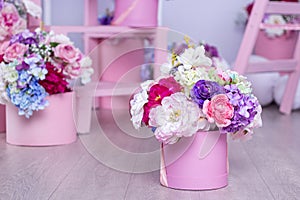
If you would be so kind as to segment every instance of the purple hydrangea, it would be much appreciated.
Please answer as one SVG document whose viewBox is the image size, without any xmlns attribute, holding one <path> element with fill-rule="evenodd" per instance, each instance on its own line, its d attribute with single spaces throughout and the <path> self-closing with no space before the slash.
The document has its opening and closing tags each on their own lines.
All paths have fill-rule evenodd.
<svg viewBox="0 0 300 200">
<path fill-rule="evenodd" d="M 250 124 L 254 119 L 254 118 L 257 113 L 257 108 L 259 105 L 257 98 L 250 94 L 242 94 L 235 85 L 230 85 L 232 86 L 226 86 L 225 89 L 226 90 L 226 94 L 230 100 L 230 102 L 234 107 L 234 115 L 229 126 L 221 128 L 221 133 L 234 133 L 241 130 L 241 128 L 243 128 Z"/>
<path fill-rule="evenodd" d="M 207 100 L 211 100 L 212 97 L 218 94 L 222 94 L 226 92 L 225 91 L 224 88 L 217 83 L 217 82 L 205 80 L 199 80 L 194 86 L 191 91 L 191 96 L 192 100 L 198 104 L 200 108 L 203 108 L 204 101 Z"/>
</svg>

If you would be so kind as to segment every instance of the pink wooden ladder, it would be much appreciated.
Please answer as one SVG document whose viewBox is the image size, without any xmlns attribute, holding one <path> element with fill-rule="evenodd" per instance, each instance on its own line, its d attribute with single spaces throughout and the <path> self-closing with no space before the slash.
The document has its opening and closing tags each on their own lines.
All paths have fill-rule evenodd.
<svg viewBox="0 0 300 200">
<path fill-rule="evenodd" d="M 262 23 L 262 20 L 265 14 L 275 13 L 278 14 L 291 14 L 300 15 L 300 3 L 282 2 L 270 2 L 267 0 L 255 0 L 253 8 L 250 17 L 249 17 L 245 32 L 240 46 L 234 66 L 234 70 L 241 74 L 249 73 L 262 72 L 284 72 L 289 76 L 288 81 L 286 85 L 284 94 L 281 103 L 280 108 L 280 112 L 286 114 L 290 114 L 296 91 L 300 74 L 300 43 L 299 36 L 295 49 L 293 59 L 274 60 L 266 62 L 260 63 L 249 63 L 249 58 L 252 53 L 256 40 L 259 30 L 262 29 L 274 27 L 278 27 L 282 28 L 286 30 L 300 30 L 300 25 L 283 25 L 273 26 L 267 25 Z"/>
</svg>

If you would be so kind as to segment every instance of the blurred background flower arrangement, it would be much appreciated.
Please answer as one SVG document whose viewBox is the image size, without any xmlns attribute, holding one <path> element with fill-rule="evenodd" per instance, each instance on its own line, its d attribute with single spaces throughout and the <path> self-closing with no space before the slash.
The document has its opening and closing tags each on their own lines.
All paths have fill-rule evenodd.
<svg viewBox="0 0 300 200">
<path fill-rule="evenodd" d="M 219 130 L 221 134 L 229 134 L 235 139 L 245 140 L 250 138 L 253 133 L 253 129 L 262 126 L 261 115 L 262 109 L 258 100 L 252 93 L 251 83 L 244 77 L 228 69 L 219 62 L 215 65 L 212 58 L 218 56 L 216 49 L 207 45 L 193 45 L 189 43 L 186 47 L 182 46 L 173 51 L 172 56 L 167 63 L 161 66 L 161 77 L 155 80 L 149 80 L 142 83 L 139 91 L 135 93 L 130 101 L 130 108 L 131 120 L 135 128 L 138 129 L 144 126 L 151 128 L 156 138 L 165 144 L 171 144 L 175 143 L 182 137 L 188 137 L 193 135 L 198 131 L 202 131 Z"/>
<path fill-rule="evenodd" d="M 300 17 L 296 15 L 288 15 L 272 14 L 268 14 L 264 16 L 263 21 L 265 24 L 272 25 L 283 25 L 299 23 L 300 21 Z M 254 5 L 254 1 L 245 6 L 239 14 L 236 23 L 242 26 L 246 26 L 249 17 L 250 17 L 251 12 Z M 281 28 L 267 28 L 264 30 L 266 35 L 270 38 L 275 38 L 280 36 L 284 36 L 289 37 L 289 36 L 292 31 L 290 30 L 285 30 Z M 299 1 L 297 0 L 269 0 L 272 1 L 297 2 Z"/>
<path fill-rule="evenodd" d="M 93 73 L 93 69 L 91 68 L 92 62 L 90 58 L 83 55 L 79 49 L 75 47 L 68 37 L 62 34 L 56 34 L 53 32 L 46 32 L 39 28 L 34 31 L 25 30 L 12 36 L 10 40 L 3 43 L 0 49 L 0 103 L 5 104 L 9 102 L 18 107 L 18 115 L 25 115 L 26 119 L 33 115 L 34 111 L 42 110 L 49 105 L 47 96 L 71 91 L 75 80 L 79 79 L 83 85 L 91 81 L 90 77 Z"/>
</svg>

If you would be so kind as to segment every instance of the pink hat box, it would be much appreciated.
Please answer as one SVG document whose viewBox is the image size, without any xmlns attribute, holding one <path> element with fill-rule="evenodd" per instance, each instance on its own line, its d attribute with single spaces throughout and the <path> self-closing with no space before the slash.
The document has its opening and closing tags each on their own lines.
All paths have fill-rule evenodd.
<svg viewBox="0 0 300 200">
<path fill-rule="evenodd" d="M 220 134 L 219 131 L 213 131 L 203 132 L 199 131 L 194 136 L 190 137 L 181 138 L 177 143 L 168 145 L 162 145 L 161 152 L 161 172 L 160 181 L 162 185 L 171 188 L 185 190 L 208 190 L 221 188 L 227 186 L 228 182 L 228 168 L 227 145 L 227 138 L 226 134 Z"/>
<path fill-rule="evenodd" d="M 135 27 L 153 27 L 157 26 L 158 6 L 158 0 L 115 0 L 115 6 L 114 17 L 112 23 L 114 25 L 128 26 Z"/>
<path fill-rule="evenodd" d="M 298 37 L 298 33 L 296 32 L 291 32 L 288 34 L 273 38 L 269 38 L 265 33 L 263 29 L 262 31 L 260 31 L 258 35 L 256 44 L 254 48 L 254 53 L 257 55 L 262 56 L 268 59 L 274 60 L 275 59 L 285 59 L 292 58 L 294 52 Z"/>
<path fill-rule="evenodd" d="M 46 146 L 67 144 L 75 142 L 77 138 L 76 128 L 73 116 L 72 102 L 73 100 L 73 92 L 66 93 L 58 94 L 48 96 L 49 105 L 43 110 L 38 111 L 33 113 L 33 115 L 28 119 L 24 116 L 18 115 L 18 111 L 17 107 L 12 104 L 7 104 L 6 107 L 7 128 L 6 139 L 7 143 L 15 145 L 30 146 Z"/>
</svg>

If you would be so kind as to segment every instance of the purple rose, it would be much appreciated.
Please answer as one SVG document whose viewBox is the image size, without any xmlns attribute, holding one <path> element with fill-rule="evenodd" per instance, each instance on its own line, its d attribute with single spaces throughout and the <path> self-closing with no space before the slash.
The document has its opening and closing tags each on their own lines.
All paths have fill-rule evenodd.
<svg viewBox="0 0 300 200">
<path fill-rule="evenodd" d="M 191 96 L 192 100 L 198 104 L 200 108 L 203 108 L 203 104 L 205 100 L 211 100 L 212 97 L 218 94 L 222 94 L 225 93 L 224 88 L 217 83 L 218 82 L 203 80 L 199 80 L 194 86 L 191 91 Z"/>
</svg>

